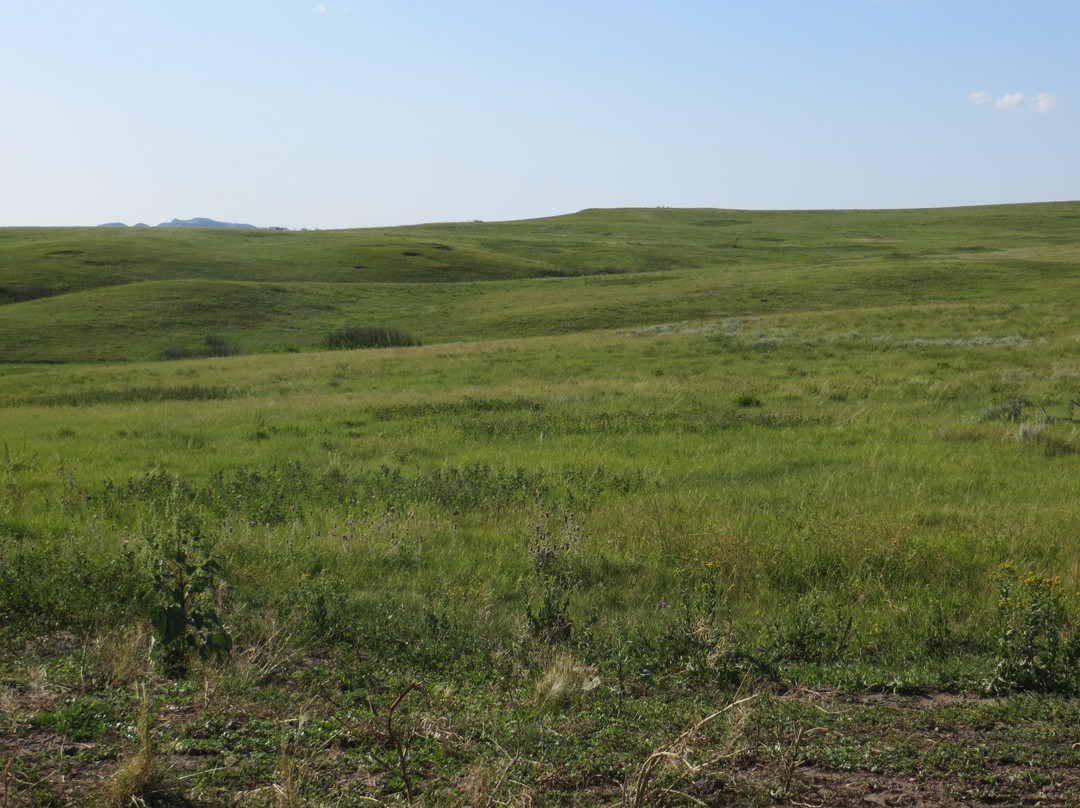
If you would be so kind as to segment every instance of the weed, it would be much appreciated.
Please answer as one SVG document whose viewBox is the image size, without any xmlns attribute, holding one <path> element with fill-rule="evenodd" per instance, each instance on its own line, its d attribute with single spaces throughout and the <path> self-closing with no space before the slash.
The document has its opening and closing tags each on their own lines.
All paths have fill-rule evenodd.
<svg viewBox="0 0 1080 808">
<path fill-rule="evenodd" d="M 164 522 L 147 540 L 152 568 L 149 583 L 140 596 L 139 601 L 153 628 L 154 633 L 151 650 L 160 645 L 164 670 L 169 676 L 183 676 L 187 671 L 192 651 L 203 659 L 228 656 L 232 647 L 231 637 L 219 613 L 216 601 L 222 569 L 210 554 L 197 517 L 173 500 L 165 513 Z"/>
<path fill-rule="evenodd" d="M 556 536 L 547 524 L 536 524 L 534 540 L 528 551 L 531 572 L 540 594 L 536 596 L 524 582 L 526 616 L 535 636 L 549 643 L 557 643 L 569 640 L 573 624 L 569 611 L 571 593 L 577 584 L 572 565 L 571 552 L 576 548 L 579 537 L 579 529 L 572 512 L 562 519 L 561 534 Z"/>
<path fill-rule="evenodd" d="M 767 667 L 765 659 L 749 643 L 737 636 L 724 604 L 732 588 L 721 589 L 717 566 L 711 561 L 682 568 L 679 573 L 679 597 L 673 621 L 669 626 L 659 653 L 659 661 L 664 664 L 677 659 L 684 667 L 684 672 L 697 681 L 707 681 L 721 687 L 737 687 L 749 674 L 763 672 Z"/>
<path fill-rule="evenodd" d="M 998 590 L 997 621 L 998 637 L 997 664 L 988 689 L 994 692 L 1021 690 L 1072 692 L 1077 686 L 1077 662 L 1080 657 L 1080 634 L 1076 628 L 1075 609 L 1067 607 L 1060 576 L 1042 577 L 1031 571 L 1019 575 L 1012 563 L 1005 563 L 993 575 Z"/>
<path fill-rule="evenodd" d="M 72 699 L 52 712 L 39 716 L 32 722 L 34 726 L 50 728 L 73 741 L 84 741 L 99 740 L 107 735 L 115 721 L 112 709 L 106 704 L 93 699 Z"/>
<path fill-rule="evenodd" d="M 953 650 L 954 642 L 952 629 L 946 617 L 945 610 L 940 600 L 935 599 L 930 602 L 927 628 L 924 643 L 925 650 L 930 657 L 936 659 L 942 659 Z"/>
<path fill-rule="evenodd" d="M 842 660 L 849 648 L 853 633 L 854 617 L 849 607 L 841 600 L 830 594 L 816 590 L 798 598 L 789 610 L 777 620 L 766 643 L 766 653 L 775 658 L 787 662 L 803 662 L 832 664 Z"/>
<path fill-rule="evenodd" d="M 394 725 L 393 720 L 395 711 L 409 694 L 420 686 L 417 682 L 411 682 L 397 697 L 388 709 L 384 718 L 379 713 L 373 702 L 369 699 L 368 705 L 376 722 L 394 749 L 397 759 L 397 767 L 404 786 L 407 803 L 410 807 L 413 803 L 413 793 L 409 768 L 409 749 L 411 742 L 411 732 L 403 731 Z"/>
<path fill-rule="evenodd" d="M 790 743 L 785 746 L 781 745 L 779 751 L 779 761 L 774 773 L 776 782 L 773 787 L 769 789 L 769 796 L 777 800 L 788 800 L 792 795 L 792 783 L 796 769 L 802 762 L 800 757 L 805 729 L 801 723 L 795 721 L 792 733 L 793 737 Z"/>
</svg>

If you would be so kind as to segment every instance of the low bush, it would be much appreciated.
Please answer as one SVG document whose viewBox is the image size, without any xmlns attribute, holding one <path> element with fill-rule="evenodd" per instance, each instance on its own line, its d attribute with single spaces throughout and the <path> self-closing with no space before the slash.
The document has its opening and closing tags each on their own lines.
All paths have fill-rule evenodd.
<svg viewBox="0 0 1080 808">
<path fill-rule="evenodd" d="M 208 335 L 197 347 L 183 346 L 175 346 L 164 349 L 162 353 L 163 357 L 168 360 L 178 360 L 194 358 L 218 358 L 238 355 L 242 353 L 242 349 L 238 344 L 229 342 L 217 335 Z"/>
<path fill-rule="evenodd" d="M 0 286 L 0 304 L 24 302 L 30 301 L 52 296 L 57 292 L 49 286 L 39 285 L 37 286 Z"/>
<path fill-rule="evenodd" d="M 409 334 L 393 328 L 383 327 L 364 327 L 354 326 L 340 329 L 324 338 L 323 345 L 329 350 L 350 350 L 366 348 L 380 348 L 418 345 L 419 341 Z"/>
</svg>

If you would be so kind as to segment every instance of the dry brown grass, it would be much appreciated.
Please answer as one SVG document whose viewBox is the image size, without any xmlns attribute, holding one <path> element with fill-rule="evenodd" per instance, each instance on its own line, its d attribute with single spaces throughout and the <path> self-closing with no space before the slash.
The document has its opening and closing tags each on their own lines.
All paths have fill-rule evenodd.
<svg viewBox="0 0 1080 808">
<path fill-rule="evenodd" d="M 150 628 L 143 620 L 135 624 L 119 628 L 100 635 L 94 639 L 87 653 L 87 664 L 94 682 L 108 687 L 125 686 L 145 676 L 149 668 Z"/>
<path fill-rule="evenodd" d="M 152 722 L 151 697 L 144 685 L 139 687 L 140 707 L 137 730 L 136 747 L 132 753 L 123 758 L 113 775 L 106 783 L 105 795 L 109 804 L 117 807 L 133 805 L 138 806 L 165 805 L 177 794 L 177 784 L 172 772 L 163 760 L 157 743 L 152 734 Z"/>
<path fill-rule="evenodd" d="M 565 704 L 594 688 L 599 684 L 595 669 L 581 663 L 568 654 L 559 652 L 552 660 L 537 683 L 536 694 L 540 707 L 550 707 Z"/>
</svg>

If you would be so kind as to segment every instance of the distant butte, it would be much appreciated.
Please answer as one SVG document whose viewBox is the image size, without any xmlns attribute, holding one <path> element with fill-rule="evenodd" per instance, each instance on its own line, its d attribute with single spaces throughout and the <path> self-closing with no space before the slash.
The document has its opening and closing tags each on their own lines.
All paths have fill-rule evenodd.
<svg viewBox="0 0 1080 808">
<path fill-rule="evenodd" d="M 169 222 L 160 223 L 157 227 L 194 227 L 217 228 L 246 229 L 261 229 L 253 225 L 245 223 L 228 223 L 202 217 L 198 217 L 186 220 L 175 218 Z M 99 227 L 127 227 L 124 222 L 111 222 L 99 225 Z M 148 227 L 149 225 L 140 222 L 133 227 Z"/>
</svg>

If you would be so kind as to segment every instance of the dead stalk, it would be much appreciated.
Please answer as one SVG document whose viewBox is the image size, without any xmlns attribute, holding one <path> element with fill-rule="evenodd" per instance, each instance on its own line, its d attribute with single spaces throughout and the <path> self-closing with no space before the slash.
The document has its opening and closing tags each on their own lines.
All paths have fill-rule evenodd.
<svg viewBox="0 0 1080 808">
<path fill-rule="evenodd" d="M 2 808 L 8 808 L 9 804 L 10 792 L 11 784 L 13 777 L 11 770 L 14 759 L 14 755 L 8 758 L 2 775 L 0 778 L 3 782 L 3 799 Z"/>
<path fill-rule="evenodd" d="M 643 808 L 648 794 L 650 780 L 657 765 L 666 760 L 680 763 L 692 773 L 702 769 L 701 765 L 696 766 L 689 761 L 686 753 L 680 755 L 671 750 L 677 749 L 704 726 L 730 710 L 738 706 L 757 698 L 757 693 L 732 702 L 720 710 L 704 718 L 683 733 L 673 742 L 666 747 L 656 750 L 645 760 L 639 770 L 635 784 L 632 808 Z"/>
<path fill-rule="evenodd" d="M 368 701 L 369 707 L 374 717 L 381 727 L 385 728 L 387 734 L 394 746 L 398 759 L 398 767 L 404 783 L 407 803 L 410 807 L 413 802 L 413 797 L 408 768 L 407 744 L 401 734 L 393 725 L 393 718 L 394 712 L 408 694 L 421 686 L 416 682 L 412 682 L 399 695 L 388 710 L 385 719 L 380 716 L 373 702 Z"/>
</svg>

